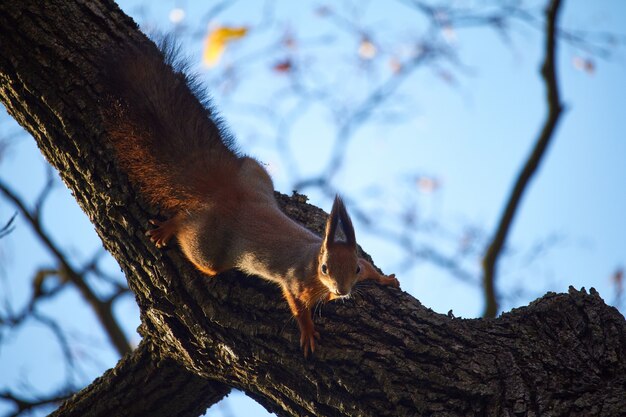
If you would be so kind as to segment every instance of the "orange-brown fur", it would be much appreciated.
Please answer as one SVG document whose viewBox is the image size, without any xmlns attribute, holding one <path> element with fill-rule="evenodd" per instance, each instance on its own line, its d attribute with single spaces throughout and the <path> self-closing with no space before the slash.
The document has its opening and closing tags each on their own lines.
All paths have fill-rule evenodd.
<svg viewBox="0 0 626 417">
<path fill-rule="evenodd" d="M 113 97 L 108 115 L 110 140 L 122 168 L 150 203 L 162 207 L 170 217 L 165 221 L 151 221 L 156 227 L 146 233 L 160 248 L 175 236 L 186 257 L 202 272 L 212 276 L 233 267 L 279 284 L 301 331 L 300 342 L 306 356 L 315 349 L 316 333 L 311 316 L 311 308 L 319 302 L 347 296 L 356 282 L 365 279 L 373 279 L 384 285 L 399 286 L 395 277 L 381 275 L 365 260 L 358 258 L 354 229 L 342 201 L 336 198 L 327 223 L 324 237 L 320 238 L 282 213 L 274 198 L 272 180 L 264 168 L 254 159 L 240 156 L 233 150 L 230 139 L 209 107 L 200 103 L 198 91 L 189 86 L 189 78 L 176 70 L 174 61 L 149 45 L 136 49 L 130 49 L 116 58 L 115 65 L 108 65 L 109 86 Z M 336 241 L 337 229 L 343 230 L 345 241 Z"/>
</svg>

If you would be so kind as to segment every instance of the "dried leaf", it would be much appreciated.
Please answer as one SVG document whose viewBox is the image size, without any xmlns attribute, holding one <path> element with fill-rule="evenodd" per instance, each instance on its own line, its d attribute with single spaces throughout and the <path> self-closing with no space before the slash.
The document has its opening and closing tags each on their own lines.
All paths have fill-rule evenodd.
<svg viewBox="0 0 626 417">
<path fill-rule="evenodd" d="M 618 268 L 613 274 L 611 278 L 615 286 L 616 290 L 616 292 L 620 293 L 623 291 L 624 277 L 624 271 L 622 268 Z"/>
<path fill-rule="evenodd" d="M 442 29 L 442 35 L 445 40 L 450 44 L 454 44 L 456 42 L 457 38 L 457 34 L 453 26 L 449 25 L 445 25 Z"/>
<path fill-rule="evenodd" d="M 220 26 L 212 30 L 205 39 L 205 42 L 202 62 L 209 67 L 214 67 L 219 61 L 226 48 L 227 44 L 233 41 L 243 38 L 247 33 L 248 29 L 245 27 L 234 27 Z"/>
<path fill-rule="evenodd" d="M 428 193 L 433 193 L 437 191 L 441 186 L 441 180 L 435 177 L 421 175 L 416 178 L 416 184 L 418 188 L 421 192 Z"/>
<path fill-rule="evenodd" d="M 371 60 L 376 56 L 377 52 L 377 48 L 367 37 L 363 37 L 359 45 L 358 52 L 359 56 L 363 59 Z"/>
<path fill-rule="evenodd" d="M 395 57 L 390 59 L 389 64 L 391 71 L 395 74 L 399 73 L 402 69 L 403 67 L 402 63 Z"/>
<path fill-rule="evenodd" d="M 297 42 L 296 40 L 291 33 L 285 33 L 282 40 L 283 45 L 287 48 L 293 50 L 297 49 Z"/>
<path fill-rule="evenodd" d="M 595 72 L 595 65 L 594 61 L 588 58 L 578 57 L 580 56 L 575 56 L 572 61 L 573 66 L 578 70 L 583 71 L 592 76 Z"/>
<path fill-rule="evenodd" d="M 273 70 L 279 73 L 286 73 L 290 72 L 293 68 L 293 64 L 291 60 L 288 58 L 284 60 L 277 63 L 273 66 Z"/>
</svg>

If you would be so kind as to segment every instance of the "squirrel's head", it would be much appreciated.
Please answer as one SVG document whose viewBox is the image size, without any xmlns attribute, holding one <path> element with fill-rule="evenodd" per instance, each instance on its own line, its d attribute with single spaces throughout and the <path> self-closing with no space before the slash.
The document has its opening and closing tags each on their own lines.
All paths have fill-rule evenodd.
<svg viewBox="0 0 626 417">
<path fill-rule="evenodd" d="M 349 295 L 356 280 L 359 270 L 355 232 L 351 220 L 341 199 L 337 196 L 334 201 L 331 212 L 326 224 L 325 233 L 319 256 L 318 269 L 318 277 L 333 295 L 340 297 Z M 346 240 L 337 240 L 337 232 L 339 226 Z"/>
</svg>

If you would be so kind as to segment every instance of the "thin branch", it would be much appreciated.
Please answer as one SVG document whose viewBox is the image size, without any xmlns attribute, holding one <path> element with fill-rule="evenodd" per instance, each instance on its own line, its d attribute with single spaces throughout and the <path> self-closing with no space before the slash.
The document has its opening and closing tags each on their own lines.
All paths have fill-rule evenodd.
<svg viewBox="0 0 626 417">
<path fill-rule="evenodd" d="M 537 169 L 553 136 L 563 109 L 560 97 L 556 76 L 556 69 L 555 65 L 556 53 L 557 19 L 561 4 L 561 0 L 552 0 L 546 10 L 546 35 L 545 56 L 541 71 L 546 87 L 546 99 L 548 107 L 548 115 L 531 155 L 526 162 L 517 179 L 497 228 L 495 235 L 487 250 L 483 259 L 483 284 L 486 303 L 483 317 L 495 317 L 499 307 L 495 291 L 496 269 L 497 262 L 500 255 L 524 192 Z"/>
<path fill-rule="evenodd" d="M 46 232 L 36 215 L 32 213 L 26 206 L 20 197 L 3 182 L 0 180 L 0 192 L 17 207 L 27 221 L 31 226 L 33 230 L 60 265 L 59 269 L 59 273 L 70 282 L 75 285 L 83 297 L 94 310 L 109 338 L 112 344 L 121 356 L 132 351 L 132 349 L 121 328 L 113 316 L 110 304 L 106 302 L 101 301 L 94 291 L 88 285 L 81 274 L 76 271 L 70 264 L 66 257 L 62 252 L 58 245 L 53 242 L 51 238 Z"/>
<path fill-rule="evenodd" d="M 358 106 L 341 123 L 336 134 L 330 160 L 321 175 L 299 180 L 293 187 L 300 191 L 308 187 L 322 187 L 328 185 L 331 179 L 341 168 L 346 155 L 345 151 L 356 129 L 364 124 L 377 108 L 393 95 L 407 78 L 418 68 L 441 51 L 425 47 L 420 53 L 405 62 L 396 73 L 370 92 Z"/>
<path fill-rule="evenodd" d="M 13 223 L 17 215 L 16 211 L 11 217 L 7 223 L 1 228 L 0 229 L 0 238 L 1 238 L 7 235 L 13 231 L 15 227 L 14 227 Z"/>
<path fill-rule="evenodd" d="M 479 285 L 477 278 L 471 273 L 463 268 L 462 263 L 462 257 L 446 255 L 440 250 L 427 244 L 418 242 L 411 237 L 415 231 L 409 225 L 405 225 L 403 232 L 399 233 L 387 228 L 376 222 L 371 221 L 367 214 L 359 208 L 355 201 L 350 199 L 349 196 L 344 196 L 344 200 L 348 205 L 353 218 L 358 218 L 361 222 L 365 224 L 370 234 L 378 237 L 398 246 L 408 255 L 409 261 L 406 266 L 400 269 L 407 269 L 414 261 L 419 260 L 432 264 L 448 271 L 452 277 L 457 279 L 461 282 L 471 285 Z M 332 198 L 336 195 L 336 190 L 328 187 L 323 189 L 327 197 Z"/>
<path fill-rule="evenodd" d="M 50 404 L 57 404 L 66 399 L 73 393 L 71 392 L 62 392 L 41 398 L 30 400 L 9 391 L 0 392 L 0 400 L 12 403 L 16 409 L 15 411 L 6 415 L 6 417 L 13 417 L 18 416 L 24 412 L 32 410 Z"/>
<path fill-rule="evenodd" d="M 73 386 L 73 372 L 76 368 L 74 357 L 71 349 L 69 340 L 61 327 L 55 320 L 50 318 L 39 312 L 33 312 L 32 318 L 49 329 L 57 340 L 58 344 L 61 349 L 65 361 L 66 375 L 67 375 L 66 380 L 69 386 Z M 71 389 L 71 391 L 75 391 L 75 389 Z"/>
<path fill-rule="evenodd" d="M 33 212 L 36 219 L 40 218 L 44 205 L 47 199 L 54 187 L 55 183 L 55 174 L 51 166 L 46 165 L 46 182 L 35 202 Z"/>
<path fill-rule="evenodd" d="M 195 32 L 194 32 L 192 36 L 200 38 L 206 36 L 206 29 L 207 25 L 211 24 L 221 13 L 236 3 L 236 1 L 229 0 L 225 0 L 215 4 L 203 15 L 201 19 L 205 24 L 197 26 L 204 28 Z"/>
</svg>

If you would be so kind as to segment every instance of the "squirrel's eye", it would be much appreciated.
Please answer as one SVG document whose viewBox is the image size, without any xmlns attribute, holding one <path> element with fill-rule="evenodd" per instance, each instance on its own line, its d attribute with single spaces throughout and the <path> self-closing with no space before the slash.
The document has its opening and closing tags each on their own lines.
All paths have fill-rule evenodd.
<svg viewBox="0 0 626 417">
<path fill-rule="evenodd" d="M 356 274 L 359 274 L 361 270 L 360 266 L 357 265 L 356 272 Z"/>
<path fill-rule="evenodd" d="M 326 275 L 328 272 L 327 266 L 326 264 L 322 264 L 321 269 L 322 273 Z"/>
</svg>

